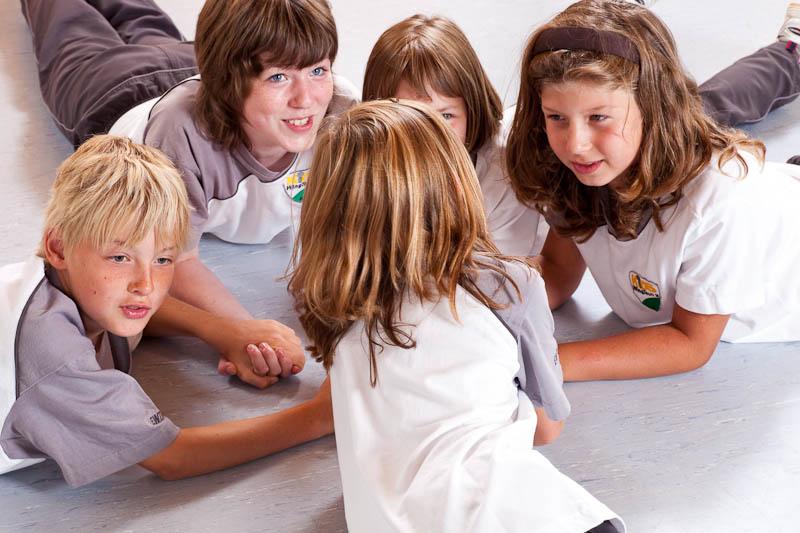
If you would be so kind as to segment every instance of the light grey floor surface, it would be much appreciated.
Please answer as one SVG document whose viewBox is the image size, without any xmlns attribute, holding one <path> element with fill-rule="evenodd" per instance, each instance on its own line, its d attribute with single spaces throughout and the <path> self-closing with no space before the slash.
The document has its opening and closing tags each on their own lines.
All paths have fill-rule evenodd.
<svg viewBox="0 0 800 533">
<path fill-rule="evenodd" d="M 777 344 L 721 345 L 707 367 L 685 375 L 637 381 L 567 384 L 574 411 L 560 440 L 542 451 L 552 462 L 620 514 L 633 532 L 800 532 L 800 343 Z M 178 482 L 162 482 L 136 466 L 81 489 L 69 489 L 51 461 L 0 477 L 0 531 L 345 531 L 345 525 L 334 438 L 330 437 L 227 471 Z M 56 167 L 71 149 L 52 125 L 40 97 L 27 29 L 15 0 L 0 1 L 0 264 L 21 260 L 31 253 L 41 232 L 41 213 Z M 215 374 L 216 355 L 204 344 L 187 339 L 146 341 L 136 354 L 134 374 L 164 412 L 180 425 L 188 426 L 273 412 L 311 397 L 324 376 L 320 366 L 311 362 L 303 373 L 261 392 Z M 342 43 L 337 69 L 358 85 L 368 51 L 380 31 L 396 20 L 418 11 L 443 13 L 456 19 L 466 30 L 508 104 L 513 103 L 515 70 L 524 34 L 566 3 L 557 0 L 448 2 L 423 0 L 362 2 L 333 0 Z M 739 56 L 771 41 L 783 17 L 783 1 L 717 0 L 702 3 L 685 0 L 660 0 L 655 9 L 672 27 L 688 67 L 701 81 Z M 284 234 L 268 246 L 234 246 L 209 238 L 202 243 L 203 258 L 253 313 L 299 327 L 282 284 L 276 281 L 287 261 L 290 238 Z M 626 327 L 608 310 L 591 278 L 586 279 L 573 300 L 556 313 L 557 333 L 560 340 L 589 337 L 622 330 Z M 749 131 L 767 141 L 769 159 L 780 160 L 800 151 L 800 103 L 794 103 Z M 191 37 L 200 0 L 160 2 Z"/>
</svg>

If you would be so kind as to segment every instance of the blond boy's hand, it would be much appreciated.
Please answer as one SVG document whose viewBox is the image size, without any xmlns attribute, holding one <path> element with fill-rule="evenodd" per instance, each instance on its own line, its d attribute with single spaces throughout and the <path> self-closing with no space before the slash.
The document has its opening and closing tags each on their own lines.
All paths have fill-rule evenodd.
<svg viewBox="0 0 800 533">
<path fill-rule="evenodd" d="M 277 382 L 279 377 L 286 377 L 299 373 L 305 365 L 305 356 L 300 340 L 292 329 L 274 320 L 241 320 L 231 321 L 228 331 L 222 336 L 224 340 L 215 344 L 221 355 L 218 370 L 222 375 L 236 375 L 243 381 L 259 388 L 265 388 Z"/>
</svg>

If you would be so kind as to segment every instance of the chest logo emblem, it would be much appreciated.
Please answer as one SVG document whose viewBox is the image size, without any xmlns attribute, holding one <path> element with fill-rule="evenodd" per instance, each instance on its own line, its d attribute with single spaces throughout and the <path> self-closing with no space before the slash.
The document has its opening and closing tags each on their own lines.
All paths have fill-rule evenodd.
<svg viewBox="0 0 800 533">
<path fill-rule="evenodd" d="M 629 281 L 634 294 L 644 306 L 654 311 L 659 311 L 661 303 L 661 297 L 658 284 L 647 279 L 632 270 L 629 274 Z"/>
<path fill-rule="evenodd" d="M 307 169 L 291 173 L 286 176 L 284 183 L 284 190 L 291 200 L 298 203 L 301 203 L 303 199 L 309 171 Z"/>
</svg>

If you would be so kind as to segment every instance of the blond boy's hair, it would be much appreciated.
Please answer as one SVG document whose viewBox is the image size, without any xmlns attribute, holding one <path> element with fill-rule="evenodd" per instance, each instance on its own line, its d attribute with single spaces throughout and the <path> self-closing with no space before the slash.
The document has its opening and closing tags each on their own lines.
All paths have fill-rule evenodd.
<svg viewBox="0 0 800 533">
<path fill-rule="evenodd" d="M 126 246 L 140 242 L 151 232 L 155 231 L 156 241 L 160 246 L 174 246 L 181 250 L 186 242 L 189 225 L 189 206 L 186 190 L 179 172 L 165 155 L 157 149 L 138 144 L 126 138 L 100 134 L 88 140 L 59 166 L 45 215 L 45 235 L 55 230 L 66 251 L 83 242 L 98 249 L 118 239 Z M 44 257 L 44 236 L 38 251 L 39 256 Z"/>
</svg>

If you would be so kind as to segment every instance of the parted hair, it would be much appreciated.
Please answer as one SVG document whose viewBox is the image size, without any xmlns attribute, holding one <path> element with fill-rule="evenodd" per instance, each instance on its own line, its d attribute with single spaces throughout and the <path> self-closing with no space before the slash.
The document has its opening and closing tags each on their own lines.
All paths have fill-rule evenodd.
<svg viewBox="0 0 800 533">
<path fill-rule="evenodd" d="M 136 143 L 127 138 L 108 135 L 99 135 L 89 139 L 59 166 L 45 215 L 45 233 L 37 255 L 44 257 L 44 241 L 48 232 L 56 231 L 66 250 L 84 242 L 98 250 L 117 239 L 122 239 L 125 246 L 137 244 L 154 231 L 157 243 L 182 249 L 186 241 L 189 228 L 189 203 L 184 183 L 179 172 L 165 155 L 157 149 Z"/>
<path fill-rule="evenodd" d="M 681 199 L 683 187 L 703 171 L 717 153 L 719 168 L 735 157 L 743 176 L 749 169 L 739 150 L 748 150 L 763 161 L 765 148 L 761 142 L 749 139 L 739 131 L 719 125 L 704 112 L 697 85 L 681 64 L 673 37 L 662 21 L 648 9 L 622 0 L 583 0 L 573 4 L 534 32 L 529 39 L 522 59 L 520 91 L 506 152 L 506 163 L 512 185 L 519 199 L 549 215 L 548 219 L 560 234 L 582 240 L 588 239 L 599 226 L 610 223 L 618 236 L 636 238 L 638 223 L 650 212 L 658 229 L 663 230 L 660 211 Z M 643 118 L 641 143 L 638 156 L 620 179 L 622 187 L 591 187 L 581 184 L 549 147 L 540 97 L 542 86 L 565 82 L 587 82 L 615 89 L 623 88 L 631 91 Z M 541 31 L 558 27 L 583 27 L 623 34 L 636 46 L 640 57 L 639 65 L 617 56 L 594 51 L 563 50 L 534 54 L 534 46 Z"/>
<path fill-rule="evenodd" d="M 338 342 L 355 321 L 363 321 L 369 340 L 370 377 L 373 387 L 377 380 L 376 352 L 386 343 L 405 348 L 414 347 L 414 339 L 397 324 L 403 299 L 410 296 L 431 302 L 446 297 L 456 318 L 455 295 L 458 284 L 489 308 L 502 307 L 477 287 L 472 278 L 478 268 L 488 268 L 505 277 L 517 288 L 496 258 L 503 258 L 489 238 L 478 180 L 466 150 L 444 119 L 423 103 L 401 100 L 378 100 L 360 104 L 323 125 L 313 161 L 314 176 L 307 184 L 299 231 L 294 250 L 289 288 L 295 299 L 301 323 L 311 341 L 310 352 L 329 370 Z"/>
<path fill-rule="evenodd" d="M 253 81 L 268 65 L 303 68 L 325 59 L 335 60 L 338 49 L 337 29 L 328 2 L 324 0 L 207 0 L 200 13 L 196 30 L 195 51 L 202 82 L 197 97 L 195 117 L 202 129 L 215 141 L 228 150 L 243 144 L 249 149 L 250 145 L 241 125 L 243 104 L 250 92 Z"/>
<path fill-rule="evenodd" d="M 466 145 L 468 152 L 473 153 L 498 133 L 502 116 L 502 103 L 482 66 L 475 51 L 462 31 L 456 24 L 447 18 L 417 14 L 392 26 L 381 35 L 372 50 L 366 66 L 362 94 L 362 101 L 394 97 L 401 81 L 405 81 L 420 94 L 427 94 L 426 86 L 445 96 L 463 98 L 466 105 L 467 117 Z"/>
</svg>

